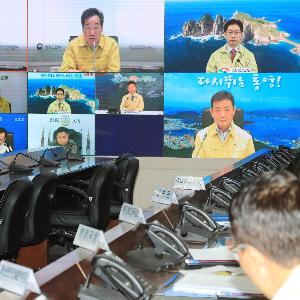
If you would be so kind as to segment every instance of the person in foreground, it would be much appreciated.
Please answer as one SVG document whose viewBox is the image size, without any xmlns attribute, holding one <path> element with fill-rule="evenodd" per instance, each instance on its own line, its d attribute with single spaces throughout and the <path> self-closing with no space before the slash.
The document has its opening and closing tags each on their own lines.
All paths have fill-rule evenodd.
<svg viewBox="0 0 300 300">
<path fill-rule="evenodd" d="M 267 298 L 274 300 L 293 300 L 300 299 L 300 183 L 297 177 L 287 171 L 270 171 L 262 175 L 246 185 L 237 193 L 233 200 L 230 212 L 231 227 L 234 244 L 231 246 L 233 251 L 237 252 L 241 266 L 245 272 Z"/>
<path fill-rule="evenodd" d="M 240 20 L 230 19 L 224 26 L 224 34 L 227 43 L 225 45 L 218 49 L 211 55 L 206 67 L 206 73 L 214 73 L 227 71 L 228 68 L 246 68 L 253 73 L 258 72 L 256 61 L 253 53 L 248 50 L 242 45 L 243 35 L 243 24 Z"/>
<path fill-rule="evenodd" d="M 117 43 L 114 39 L 103 34 L 103 28 L 104 16 L 102 12 L 95 8 L 89 8 L 82 13 L 81 20 L 83 34 L 71 41 L 65 51 L 60 71 L 63 72 L 120 72 L 120 62 L 119 47 Z"/>
<path fill-rule="evenodd" d="M 195 158 L 244 158 L 254 153 L 255 151 L 253 141 L 251 135 L 233 123 L 233 119 L 235 112 L 235 104 L 233 95 L 226 91 L 220 91 L 213 95 L 211 99 L 211 107 L 210 112 L 214 122 L 213 124 L 199 131 L 196 135 L 192 157 Z"/>
</svg>

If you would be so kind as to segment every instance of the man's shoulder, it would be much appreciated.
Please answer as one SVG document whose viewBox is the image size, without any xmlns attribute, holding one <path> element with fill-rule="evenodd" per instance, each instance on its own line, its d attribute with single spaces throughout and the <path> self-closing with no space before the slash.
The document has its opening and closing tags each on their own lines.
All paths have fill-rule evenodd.
<svg viewBox="0 0 300 300">
<path fill-rule="evenodd" d="M 84 44 L 85 42 L 83 35 L 80 35 L 70 41 L 68 47 L 77 47 Z"/>
<path fill-rule="evenodd" d="M 254 56 L 254 54 L 244 46 L 242 45 L 240 45 L 240 51 L 245 55 Z"/>
<path fill-rule="evenodd" d="M 234 131 L 234 135 L 235 134 L 242 138 L 243 139 L 252 139 L 252 136 L 246 131 L 235 124 L 233 124 Z"/>
<path fill-rule="evenodd" d="M 197 136 L 202 140 L 207 137 L 207 136 L 213 125 L 213 124 L 209 126 L 202 129 L 198 131 Z"/>
<path fill-rule="evenodd" d="M 103 45 L 109 45 L 113 46 L 114 45 L 118 46 L 118 44 L 116 40 L 112 37 L 108 36 L 104 34 L 103 35 L 102 33 L 101 38 L 103 42 Z"/>
<path fill-rule="evenodd" d="M 226 53 L 227 52 L 226 47 L 226 45 L 223 46 L 214 51 L 211 56 L 216 56 L 221 54 L 222 53 Z"/>
</svg>

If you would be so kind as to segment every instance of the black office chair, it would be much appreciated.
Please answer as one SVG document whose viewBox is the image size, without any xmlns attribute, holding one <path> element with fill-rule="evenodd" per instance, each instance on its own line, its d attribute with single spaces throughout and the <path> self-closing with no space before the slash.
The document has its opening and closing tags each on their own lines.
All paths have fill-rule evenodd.
<svg viewBox="0 0 300 300">
<path fill-rule="evenodd" d="M 24 229 L 25 220 L 25 216 L 28 209 L 29 203 L 33 190 L 33 183 L 27 180 L 21 179 L 14 182 L 9 185 L 1 198 L 0 203 L 0 259 L 15 259 L 17 256 L 19 250 Z"/>
<path fill-rule="evenodd" d="M 99 229 L 104 230 L 110 220 L 110 208 L 112 196 L 112 190 L 116 172 L 116 166 L 111 162 L 97 166 L 94 175 L 90 180 L 88 188 L 84 190 L 74 186 L 68 185 L 59 185 L 56 192 L 53 210 L 51 217 L 52 232 L 52 236 L 64 237 L 61 244 L 74 239 L 79 224 L 90 226 Z"/>
<path fill-rule="evenodd" d="M 23 236 L 22 239 L 22 246 L 31 246 L 39 244 L 47 238 L 51 228 L 51 218 L 52 204 L 58 182 L 58 176 L 54 173 L 43 173 L 45 174 L 40 174 L 34 177 L 32 181 L 34 186 L 33 192 L 30 201 L 28 210 L 26 216 Z"/>
<path fill-rule="evenodd" d="M 202 128 L 204 128 L 210 126 L 214 121 L 211 115 L 210 110 L 209 108 L 202 110 Z M 236 107 L 236 111 L 233 120 L 235 124 L 241 128 L 245 127 L 244 126 L 244 113 L 243 109 L 237 108 Z"/>
<path fill-rule="evenodd" d="M 69 42 L 70 42 L 74 39 L 78 37 L 79 36 L 70 36 L 69 38 Z M 118 43 L 118 36 L 108 36 L 112 38 Z"/>
<path fill-rule="evenodd" d="M 139 160 L 130 154 L 123 154 L 117 158 L 115 162 L 117 169 L 117 173 L 116 178 L 114 182 L 113 193 L 113 198 L 110 213 L 112 219 L 118 219 L 118 218 L 123 202 L 133 204 L 133 194 L 135 183 L 139 168 Z"/>
</svg>

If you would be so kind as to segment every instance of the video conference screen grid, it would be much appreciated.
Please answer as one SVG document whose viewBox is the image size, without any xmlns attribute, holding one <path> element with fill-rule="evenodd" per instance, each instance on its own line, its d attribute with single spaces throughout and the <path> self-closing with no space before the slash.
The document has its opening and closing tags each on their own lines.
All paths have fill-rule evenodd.
<svg viewBox="0 0 300 300">
<path fill-rule="evenodd" d="M 294 0 L 287 1 L 284 7 L 277 1 L 240 1 L 228 0 L 200 1 L 163 0 L 145 1 L 131 0 L 126 2 L 119 0 L 98 2 L 94 0 L 82 1 L 13 0 L 8 4 L 3 4 L 6 10 L 17 16 L 18 20 L 12 25 L 7 15 L 0 21 L 3 38 L 0 47 L 0 154 L 19 150 L 60 145 L 73 151 L 87 155 L 117 155 L 126 152 L 141 156 L 198 157 L 231 157 L 242 158 L 260 149 L 284 145 L 294 148 L 300 148 L 300 106 L 297 95 L 297 86 L 299 81 L 300 57 L 299 3 Z M 94 7 L 104 13 L 103 27 L 100 18 L 89 9 Z M 66 19 L 63 7 L 73 12 Z M 24 23 L 28 31 L 28 45 Z"/>
</svg>

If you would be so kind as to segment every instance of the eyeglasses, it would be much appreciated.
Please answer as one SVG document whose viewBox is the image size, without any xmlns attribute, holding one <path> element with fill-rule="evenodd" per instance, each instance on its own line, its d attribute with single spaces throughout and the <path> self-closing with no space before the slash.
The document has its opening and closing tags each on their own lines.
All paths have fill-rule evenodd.
<svg viewBox="0 0 300 300">
<path fill-rule="evenodd" d="M 241 31 L 229 31 L 225 32 L 225 33 L 230 36 L 237 35 L 241 34 Z"/>
<path fill-rule="evenodd" d="M 249 247 L 249 245 L 241 243 L 236 243 L 233 239 L 229 239 L 228 241 L 227 239 L 227 245 L 229 248 L 231 252 L 234 259 L 239 262 L 240 261 L 239 252 L 239 251 L 248 247 Z"/>
<path fill-rule="evenodd" d="M 83 30 L 87 32 L 92 32 L 92 31 L 96 32 L 101 30 L 101 26 L 93 26 L 95 27 L 91 26 L 83 26 Z"/>
</svg>

